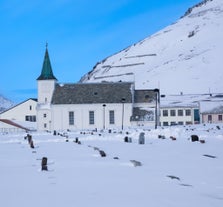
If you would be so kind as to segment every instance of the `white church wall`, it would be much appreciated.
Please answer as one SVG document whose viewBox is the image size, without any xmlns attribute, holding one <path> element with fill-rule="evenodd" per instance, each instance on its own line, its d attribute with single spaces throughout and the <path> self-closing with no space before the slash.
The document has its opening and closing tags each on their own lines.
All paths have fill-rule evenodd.
<svg viewBox="0 0 223 207">
<path fill-rule="evenodd" d="M 100 129 L 117 128 L 126 127 L 131 125 L 130 120 L 132 113 L 132 105 L 133 104 L 129 103 L 119 104 L 104 104 L 107 106 L 103 106 L 103 104 L 87 104 L 65 105 L 52 105 L 52 130 L 65 130 L 70 129 L 68 130 L 85 129 Z M 89 124 L 89 114 L 90 110 L 94 112 L 94 124 Z M 69 124 L 69 112 L 74 112 L 74 124 L 72 125 Z M 109 115 L 110 111 L 114 111 L 114 124 L 110 124 Z M 122 112 L 124 108 L 124 113 Z M 123 121 L 121 120 L 123 116 Z"/>
<path fill-rule="evenodd" d="M 56 80 L 38 80 L 38 103 L 42 104 L 47 103 L 51 103 L 51 101 L 54 89 L 55 89 L 55 86 Z"/>
<path fill-rule="evenodd" d="M 41 131 L 51 131 L 52 129 L 52 123 L 51 125 L 52 120 L 51 113 L 51 109 L 46 107 L 44 108 L 40 109 L 42 110 L 37 110 L 37 129 Z"/>
</svg>

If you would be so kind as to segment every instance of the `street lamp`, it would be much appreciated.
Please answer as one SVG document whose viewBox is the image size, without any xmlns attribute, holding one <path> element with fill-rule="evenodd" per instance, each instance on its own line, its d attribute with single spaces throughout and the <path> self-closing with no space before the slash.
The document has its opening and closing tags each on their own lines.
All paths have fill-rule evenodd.
<svg viewBox="0 0 223 207">
<path fill-rule="evenodd" d="M 159 108 L 159 89 L 154 89 L 155 95 L 155 100 L 156 98 L 155 103 L 155 129 L 157 129 L 157 127 L 159 124 L 159 110 L 158 112 Z"/>
<path fill-rule="evenodd" d="M 103 129 L 105 129 L 105 110 L 106 104 L 101 105 L 103 106 Z"/>
<path fill-rule="evenodd" d="M 124 116 L 124 104 L 126 99 L 124 98 L 121 99 L 122 105 L 122 130 L 123 130 Z"/>
</svg>

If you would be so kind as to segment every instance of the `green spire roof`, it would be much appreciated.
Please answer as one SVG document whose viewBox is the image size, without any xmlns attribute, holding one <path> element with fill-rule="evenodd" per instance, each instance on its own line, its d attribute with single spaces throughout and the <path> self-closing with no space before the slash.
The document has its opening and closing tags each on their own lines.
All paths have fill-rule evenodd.
<svg viewBox="0 0 223 207">
<path fill-rule="evenodd" d="M 43 63 L 41 74 L 37 79 L 38 80 L 57 80 L 55 76 L 54 77 L 52 69 L 49 56 L 47 47 L 47 43 L 46 45 L 46 49 Z"/>
</svg>

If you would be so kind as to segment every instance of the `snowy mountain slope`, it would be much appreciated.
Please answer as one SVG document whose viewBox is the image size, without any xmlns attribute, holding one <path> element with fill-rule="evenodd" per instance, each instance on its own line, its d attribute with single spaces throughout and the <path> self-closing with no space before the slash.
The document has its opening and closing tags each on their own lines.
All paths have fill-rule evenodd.
<svg viewBox="0 0 223 207">
<path fill-rule="evenodd" d="M 222 62 L 221 53 L 223 46 L 223 0 L 206 0 L 201 3 L 188 10 L 185 15 L 174 24 L 168 26 L 155 34 L 100 62 L 87 74 L 79 81 L 84 82 L 120 81 L 131 81 L 135 80 L 136 88 L 160 88 L 161 92 L 166 94 L 193 93 L 206 93 L 210 91 L 214 93 L 222 92 L 223 84 Z"/>
<path fill-rule="evenodd" d="M 5 110 L 13 106 L 14 105 L 11 101 L 0 95 L 0 113 Z"/>
</svg>

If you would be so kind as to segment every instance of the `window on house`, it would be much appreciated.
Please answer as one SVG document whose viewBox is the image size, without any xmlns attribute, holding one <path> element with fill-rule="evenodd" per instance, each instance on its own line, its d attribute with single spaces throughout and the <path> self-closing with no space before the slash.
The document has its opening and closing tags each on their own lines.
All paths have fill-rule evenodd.
<svg viewBox="0 0 223 207">
<path fill-rule="evenodd" d="M 32 122 L 36 122 L 36 116 L 32 116 L 29 115 L 25 116 L 25 120 L 28 121 Z"/>
<path fill-rule="evenodd" d="M 168 110 L 163 110 L 163 116 L 166 117 L 168 116 Z"/>
<path fill-rule="evenodd" d="M 168 122 L 163 122 L 163 126 L 168 126 Z"/>
<path fill-rule="evenodd" d="M 212 122 L 212 115 L 208 115 L 208 122 Z"/>
<path fill-rule="evenodd" d="M 30 112 L 32 109 L 32 105 L 29 106 Z"/>
<path fill-rule="evenodd" d="M 171 122 L 170 125 L 172 126 L 177 125 L 176 122 Z"/>
<path fill-rule="evenodd" d="M 170 116 L 176 116 L 176 110 L 170 110 Z"/>
<path fill-rule="evenodd" d="M 47 128 L 47 124 L 45 122 L 44 124 L 44 128 Z"/>
<path fill-rule="evenodd" d="M 184 124 L 181 120 L 180 122 L 179 120 L 178 125 L 183 125 Z"/>
<path fill-rule="evenodd" d="M 92 125 L 94 124 L 94 111 L 89 111 L 89 124 Z"/>
<path fill-rule="evenodd" d="M 110 112 L 109 110 L 109 122 L 110 124 L 114 124 L 115 123 L 115 119 L 114 115 L 115 117 L 114 112 L 112 109 Z"/>
<path fill-rule="evenodd" d="M 186 116 L 191 116 L 191 110 L 190 109 L 186 109 L 185 112 Z"/>
<path fill-rule="evenodd" d="M 45 96 L 45 103 L 47 103 L 47 98 Z"/>
<path fill-rule="evenodd" d="M 45 114 L 44 112 L 43 117 L 46 118 L 47 116 L 46 112 Z"/>
<path fill-rule="evenodd" d="M 180 109 L 178 111 L 178 116 L 183 116 L 183 111 L 184 110 Z"/>
<path fill-rule="evenodd" d="M 69 113 L 69 125 L 74 125 L 74 113 L 75 112 L 71 111 Z"/>
<path fill-rule="evenodd" d="M 218 115 L 218 121 L 222 121 L 222 115 Z"/>
</svg>

